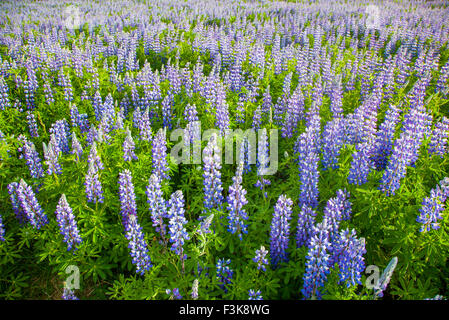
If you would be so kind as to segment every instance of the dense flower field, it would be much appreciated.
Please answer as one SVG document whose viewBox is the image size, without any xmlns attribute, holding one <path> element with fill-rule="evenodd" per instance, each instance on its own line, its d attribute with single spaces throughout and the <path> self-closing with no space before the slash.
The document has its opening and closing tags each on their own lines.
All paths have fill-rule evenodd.
<svg viewBox="0 0 449 320">
<path fill-rule="evenodd" d="M 0 299 L 274 299 L 441 299 L 449 296 L 449 150 L 449 7 L 447 1 L 278 1 L 146 0 L 20 1 L 0 2 Z"/>
</svg>

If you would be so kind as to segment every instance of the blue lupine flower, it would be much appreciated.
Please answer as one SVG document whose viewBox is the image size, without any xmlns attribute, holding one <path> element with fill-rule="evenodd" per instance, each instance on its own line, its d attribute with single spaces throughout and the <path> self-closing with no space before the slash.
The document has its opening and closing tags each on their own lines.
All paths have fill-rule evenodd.
<svg viewBox="0 0 449 320">
<path fill-rule="evenodd" d="M 318 167 L 319 157 L 318 153 L 320 148 L 320 119 L 318 116 L 314 116 L 310 119 L 310 123 L 305 132 L 300 135 L 298 139 L 297 147 L 295 151 L 298 155 L 300 182 L 301 182 L 300 191 L 300 205 L 306 205 L 316 209 L 318 203 L 319 193 L 318 186 L 319 174 Z"/>
<path fill-rule="evenodd" d="M 330 246 L 329 237 L 328 220 L 324 218 L 322 222 L 313 227 L 313 235 L 308 244 L 309 249 L 306 258 L 306 269 L 303 278 L 303 288 L 301 291 L 305 299 L 320 299 L 322 294 L 320 290 L 324 287 L 328 275 L 330 271 L 328 262 L 330 257 L 329 253 L 327 251 Z"/>
<path fill-rule="evenodd" d="M 261 291 L 259 290 L 255 291 L 254 289 L 249 289 L 248 293 L 249 295 L 248 301 L 249 300 L 263 300 L 263 298 L 261 294 Z"/>
<path fill-rule="evenodd" d="M 172 112 L 173 97 L 170 96 L 172 95 L 167 95 L 163 100 L 161 105 L 163 120 L 163 127 L 167 127 L 170 131 L 172 129 L 172 125 L 173 111 Z"/>
<path fill-rule="evenodd" d="M 95 142 L 93 142 L 91 148 L 88 158 L 88 164 L 93 166 L 95 171 L 97 172 L 104 169 L 104 166 L 97 151 L 97 146 Z"/>
<path fill-rule="evenodd" d="M 72 134 L 72 149 L 71 153 L 76 155 L 76 161 L 79 161 L 83 153 L 83 149 L 80 142 L 79 141 L 74 131 Z"/>
<path fill-rule="evenodd" d="M 101 183 L 99 180 L 99 176 L 98 171 L 92 162 L 89 165 L 88 171 L 85 177 L 86 197 L 87 195 L 88 202 L 98 203 L 103 203 L 104 198 L 103 196 L 103 192 Z"/>
<path fill-rule="evenodd" d="M 152 267 L 151 259 L 148 253 L 148 247 L 145 241 L 141 226 L 138 223 L 136 215 L 129 215 L 127 222 L 128 224 L 125 230 L 126 234 L 125 235 L 129 242 L 128 247 L 130 250 L 130 254 L 132 258 L 132 262 L 136 267 L 136 273 L 143 275 Z"/>
<path fill-rule="evenodd" d="M 198 300 L 198 291 L 199 283 L 198 279 L 195 279 L 192 285 L 192 291 L 191 295 L 192 299 L 196 300 L 197 298 Z"/>
<path fill-rule="evenodd" d="M 251 171 L 251 164 L 253 164 L 253 158 L 255 158 L 255 151 L 257 150 L 253 150 L 250 142 L 247 136 L 245 136 L 242 141 L 241 144 L 239 157 L 239 161 L 244 163 L 243 164 L 243 174 L 247 173 Z"/>
<path fill-rule="evenodd" d="M 372 157 L 374 164 L 378 170 L 386 169 L 385 168 L 387 164 L 387 159 L 391 154 L 393 145 L 395 130 L 396 132 L 396 126 L 399 121 L 399 117 L 401 110 L 396 105 L 391 105 L 387 111 L 385 115 L 384 121 L 380 124 L 378 132 L 376 134 L 376 138 Z"/>
<path fill-rule="evenodd" d="M 210 210 L 214 208 L 221 209 L 223 200 L 222 191 L 221 173 L 220 171 L 221 167 L 220 160 L 220 151 L 217 144 L 217 135 L 213 134 L 210 139 L 207 145 L 203 151 L 203 156 L 204 164 L 203 169 L 204 171 L 203 176 L 204 203 L 205 211 Z"/>
<path fill-rule="evenodd" d="M 275 207 L 273 217 L 271 224 L 270 239 L 270 249 L 271 263 L 273 267 L 276 267 L 279 263 L 288 261 L 288 255 L 287 250 L 288 246 L 290 229 L 289 222 L 291 219 L 293 201 L 289 198 L 284 195 L 281 195 L 278 200 Z"/>
<path fill-rule="evenodd" d="M 5 241 L 4 235 L 5 237 L 5 231 L 2 219 L 2 217 L 0 214 L 0 241 Z"/>
<path fill-rule="evenodd" d="M 449 196 L 449 178 L 446 177 L 445 179 L 441 180 L 439 184 L 435 188 L 430 191 L 430 196 L 425 198 L 422 203 L 422 207 L 419 209 L 420 213 L 417 219 L 422 225 L 419 232 L 427 232 L 431 230 L 431 228 L 436 230 L 440 228 L 438 221 L 442 219 L 442 212 L 444 211 L 445 207 L 444 203 Z"/>
<path fill-rule="evenodd" d="M 17 139 L 22 142 L 22 146 L 18 148 L 18 152 L 23 152 L 18 158 L 25 158 L 27 164 L 30 172 L 31 177 L 38 179 L 44 176 L 44 170 L 38 153 L 33 143 L 27 140 L 25 136 L 21 135 Z"/>
<path fill-rule="evenodd" d="M 152 144 L 153 173 L 162 179 L 169 179 L 168 170 L 169 170 L 167 162 L 167 156 L 166 152 L 167 148 L 166 137 L 166 130 L 161 128 L 157 133 L 154 138 Z"/>
<path fill-rule="evenodd" d="M 38 129 L 34 113 L 30 111 L 27 111 L 27 117 L 29 132 L 31 137 L 39 137 Z"/>
<path fill-rule="evenodd" d="M 16 190 L 18 201 L 19 199 L 20 206 L 24 213 L 30 223 L 34 228 L 39 229 L 43 226 L 48 223 L 48 219 L 46 215 L 37 200 L 34 192 L 30 186 L 22 179 L 21 179 L 19 184 Z"/>
<path fill-rule="evenodd" d="M 242 180 L 243 164 L 241 161 L 237 169 L 236 175 L 232 178 L 233 184 L 229 188 L 229 194 L 227 199 L 229 212 L 228 219 L 229 222 L 228 227 L 228 231 L 232 234 L 238 233 L 237 234 L 242 241 L 242 233 L 247 234 L 247 226 L 245 222 L 248 218 L 247 211 L 243 208 L 248 202 L 245 196 L 247 191 L 241 186 Z"/>
<path fill-rule="evenodd" d="M 252 260 L 256 263 L 258 264 L 257 269 L 260 270 L 266 271 L 266 265 L 268 264 L 268 260 L 266 257 L 267 253 L 268 255 L 268 250 L 266 250 L 264 246 L 261 246 L 260 249 L 256 250 L 256 255 Z"/>
<path fill-rule="evenodd" d="M 149 112 L 150 113 L 148 106 L 147 109 L 141 113 L 140 119 L 138 121 L 138 127 L 140 131 L 140 139 L 146 141 L 151 141 L 152 135 L 152 133 L 151 124 Z"/>
<path fill-rule="evenodd" d="M 8 86 L 3 78 L 4 77 L 0 77 L 0 110 L 4 110 L 9 107 L 11 106 L 11 104 L 9 100 L 9 96 L 8 93 L 9 89 Z"/>
<path fill-rule="evenodd" d="M 12 206 L 14 212 L 16 216 L 20 223 L 21 224 L 25 223 L 27 219 L 26 215 L 21 206 L 20 201 L 17 194 L 17 189 L 19 185 L 17 182 L 11 182 L 7 187 L 9 195 L 10 195 L 10 199 Z"/>
<path fill-rule="evenodd" d="M 298 216 L 298 221 L 296 239 L 296 244 L 298 248 L 302 246 L 306 246 L 313 234 L 313 227 L 315 223 L 316 212 L 310 207 L 306 205 L 303 205 L 300 212 Z"/>
<path fill-rule="evenodd" d="M 137 207 L 136 203 L 134 190 L 134 186 L 132 182 L 132 177 L 131 173 L 128 169 L 124 169 L 119 175 L 119 181 L 118 179 L 119 187 L 119 195 L 121 207 L 122 220 L 125 231 L 127 231 L 129 222 L 130 216 L 137 216 Z"/>
<path fill-rule="evenodd" d="M 65 119 L 62 120 L 59 120 L 54 123 L 51 127 L 49 131 L 50 133 L 54 134 L 56 141 L 56 143 L 60 150 L 64 153 L 70 153 L 69 140 L 71 134 L 69 125 Z"/>
<path fill-rule="evenodd" d="M 231 283 L 233 275 L 233 271 L 229 266 L 231 262 L 230 258 L 226 260 L 224 258 L 222 259 L 218 259 L 216 266 L 216 277 L 219 282 L 220 282 L 219 286 L 223 289 L 226 294 L 227 291 L 227 285 Z"/>
<path fill-rule="evenodd" d="M 169 289 L 166 289 L 166 294 L 169 295 L 174 294 L 169 298 L 172 299 L 181 300 L 183 298 L 181 294 L 180 296 L 179 288 L 174 288 L 173 290 Z"/>
<path fill-rule="evenodd" d="M 408 114 L 406 114 L 403 123 L 402 131 L 399 138 L 394 143 L 394 147 L 385 171 L 382 177 L 379 189 L 387 195 L 387 196 L 394 195 L 396 190 L 400 188 L 400 180 L 405 177 L 408 165 L 413 165 L 417 159 L 419 154 L 419 150 L 425 133 L 427 132 L 431 121 L 429 115 L 425 109 L 422 101 L 422 97 L 423 93 L 418 90 L 414 95 L 418 97 L 416 104 L 411 104 L 410 110 Z"/>
<path fill-rule="evenodd" d="M 45 161 L 48 167 L 47 172 L 48 175 L 57 174 L 61 174 L 62 170 L 61 166 L 58 161 L 59 155 L 60 154 L 56 154 L 54 144 L 51 142 L 55 140 L 51 140 L 48 146 L 44 143 L 43 144 L 44 155 Z"/>
<path fill-rule="evenodd" d="M 365 265 L 363 256 L 366 252 L 364 239 L 357 239 L 355 230 L 346 229 L 341 231 L 332 244 L 332 256 L 331 263 L 337 263 L 339 270 L 339 283 L 345 283 L 348 288 L 357 284 L 361 284 L 361 273 L 365 270 Z"/>
<path fill-rule="evenodd" d="M 166 226 L 163 219 L 165 218 L 169 218 L 167 210 L 166 203 L 163 197 L 163 193 L 161 189 L 160 179 L 157 175 L 153 174 L 150 177 L 148 185 L 146 190 L 146 194 L 148 199 L 147 202 L 149 204 L 149 208 L 153 225 L 156 229 L 156 232 L 160 233 L 163 240 L 165 241 L 166 229 L 165 231 Z"/>
<path fill-rule="evenodd" d="M 75 216 L 73 215 L 72 210 L 69 205 L 66 198 L 65 194 L 63 194 L 60 199 L 55 212 L 56 214 L 57 221 L 59 225 L 60 229 L 60 233 L 64 236 L 64 241 L 68 246 L 68 252 L 73 248 L 78 244 L 82 242 L 77 225 L 75 220 Z"/>
<path fill-rule="evenodd" d="M 71 289 L 67 289 L 65 286 L 64 289 L 62 297 L 63 300 L 78 300 L 80 299 L 76 297 L 74 293 Z"/>
<path fill-rule="evenodd" d="M 179 190 L 172 194 L 169 203 L 169 210 L 168 214 L 170 219 L 169 222 L 169 229 L 170 241 L 172 244 L 171 250 L 175 251 L 180 257 L 183 262 L 186 259 L 187 255 L 185 255 L 183 247 L 185 240 L 191 240 L 185 228 L 187 221 L 184 216 L 185 209 L 184 208 L 184 198 L 182 192 Z"/>
<path fill-rule="evenodd" d="M 322 153 L 323 157 L 322 162 L 324 168 L 327 169 L 331 168 L 336 169 L 339 167 L 338 162 L 338 158 L 340 154 L 340 151 L 343 145 L 344 139 L 344 133 L 343 120 L 340 118 L 335 118 L 326 124 L 323 131 L 322 138 Z"/>
<path fill-rule="evenodd" d="M 367 179 L 371 169 L 374 167 L 371 160 L 370 156 L 372 148 L 372 144 L 369 142 L 363 142 L 356 145 L 356 152 L 353 153 L 353 159 L 351 165 L 350 172 L 348 176 L 348 182 L 351 184 L 361 185 L 366 183 L 369 180 Z"/>
<path fill-rule="evenodd" d="M 448 154 L 448 147 L 447 147 L 449 136 L 449 118 L 443 117 L 441 121 L 437 122 L 432 132 L 431 140 L 429 146 L 429 154 L 438 154 L 442 159 L 447 152 Z"/>
</svg>

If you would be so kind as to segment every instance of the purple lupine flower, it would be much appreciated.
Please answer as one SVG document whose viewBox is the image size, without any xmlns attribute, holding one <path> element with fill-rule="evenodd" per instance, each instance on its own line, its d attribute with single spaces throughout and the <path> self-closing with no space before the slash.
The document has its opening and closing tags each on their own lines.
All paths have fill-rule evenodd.
<svg viewBox="0 0 449 320">
<path fill-rule="evenodd" d="M 53 90 L 51 84 L 51 83 L 48 79 L 46 80 L 45 80 L 43 85 L 45 98 L 48 105 L 52 105 L 55 101 L 53 94 Z"/>
<path fill-rule="evenodd" d="M 284 195 L 281 195 L 278 200 L 275 207 L 273 217 L 271 224 L 270 239 L 270 251 L 271 263 L 273 267 L 276 267 L 279 263 L 288 261 L 288 257 L 287 250 L 288 246 L 290 229 L 289 222 L 291 219 L 293 201 L 289 198 Z"/>
<path fill-rule="evenodd" d="M 355 230 L 346 229 L 341 231 L 332 244 L 332 263 L 337 263 L 339 270 L 339 283 L 346 283 L 347 288 L 361 283 L 361 273 L 365 270 L 365 265 L 363 256 L 366 252 L 364 238 L 357 239 Z"/>
<path fill-rule="evenodd" d="M 44 143 L 43 144 L 44 156 L 46 165 L 48 166 L 47 173 L 48 175 L 57 174 L 61 174 L 62 170 L 61 166 L 58 160 L 59 156 L 60 155 L 55 152 L 55 148 L 53 143 L 52 140 L 51 140 L 48 146 Z"/>
<path fill-rule="evenodd" d="M 22 146 L 18 148 L 18 152 L 22 153 L 18 158 L 25 158 L 28 167 L 32 178 L 38 179 L 44 176 L 44 170 L 38 153 L 36 150 L 35 146 L 32 142 L 27 140 L 25 136 L 21 135 L 17 139 L 22 142 Z"/>
<path fill-rule="evenodd" d="M 72 85 L 71 82 L 70 77 L 65 74 L 62 68 L 60 68 L 58 76 L 59 86 L 63 87 L 64 93 L 64 99 L 67 101 L 72 101 L 73 99 Z"/>
<path fill-rule="evenodd" d="M 259 130 L 261 126 L 262 122 L 261 108 L 259 105 L 255 110 L 253 116 L 252 128 L 255 130 Z"/>
<path fill-rule="evenodd" d="M 97 172 L 104 169 L 104 166 L 97 151 L 97 146 L 95 142 L 93 142 L 91 148 L 88 158 L 88 163 L 89 165 L 92 164 L 95 170 L 95 172 Z"/>
<path fill-rule="evenodd" d="M 127 161 L 137 160 L 138 158 L 135 153 L 134 151 L 135 147 L 135 144 L 131 134 L 131 132 L 127 126 L 126 131 L 126 133 L 127 135 L 125 139 L 123 144 L 124 160 Z"/>
<path fill-rule="evenodd" d="M 449 118 L 443 117 L 440 121 L 436 123 L 434 128 L 432 132 L 431 139 L 428 149 L 430 154 L 438 154 L 442 159 L 447 152 L 448 154 L 448 147 L 447 147 L 449 136 Z"/>
<path fill-rule="evenodd" d="M 144 141 L 151 141 L 152 135 L 152 133 L 151 124 L 149 112 L 150 113 L 148 106 L 147 109 L 141 113 L 141 115 L 139 119 L 138 120 L 138 127 L 140 131 L 140 139 Z"/>
<path fill-rule="evenodd" d="M 237 123 L 244 124 L 245 122 L 245 106 L 244 101 L 239 100 L 237 104 L 236 111 L 235 120 Z"/>
<path fill-rule="evenodd" d="M 147 202 L 149 204 L 149 208 L 153 224 L 153 227 L 156 227 L 156 232 L 160 233 L 163 240 L 165 243 L 166 227 L 163 220 L 165 218 L 169 218 L 167 210 L 166 203 L 163 197 L 163 193 L 161 189 L 160 179 L 157 175 L 153 174 L 150 177 L 148 185 L 146 190 L 146 194 L 148 199 Z"/>
<path fill-rule="evenodd" d="M 348 176 L 348 182 L 351 184 L 361 185 L 366 183 L 368 180 L 368 176 L 371 170 L 374 166 L 370 157 L 371 152 L 373 147 L 371 142 L 363 142 L 356 145 L 356 150 L 353 154 L 353 159 L 351 165 L 350 172 Z"/>
<path fill-rule="evenodd" d="M 184 112 L 184 117 L 187 122 L 198 121 L 198 113 L 195 105 L 193 104 L 187 104 L 187 105 Z"/>
<path fill-rule="evenodd" d="M 119 187 L 119 195 L 121 206 L 122 221 L 125 231 L 127 231 L 129 223 L 130 216 L 137 216 L 137 209 L 133 183 L 132 182 L 132 177 L 131 173 L 128 169 L 124 169 L 119 175 L 119 181 L 118 179 Z"/>
<path fill-rule="evenodd" d="M 167 148 L 166 135 L 166 130 L 161 128 L 157 133 L 154 138 L 152 142 L 152 157 L 153 161 L 152 165 L 153 167 L 153 171 L 156 175 L 162 179 L 169 179 L 170 177 L 167 173 L 169 169 L 167 162 L 167 157 L 166 152 Z"/>
<path fill-rule="evenodd" d="M 93 163 L 89 163 L 89 168 L 87 173 L 85 177 L 85 180 L 86 194 L 88 202 L 98 203 L 103 203 L 104 198 L 103 196 L 103 192 L 101 183 L 99 180 L 99 176 L 98 171 Z"/>
<path fill-rule="evenodd" d="M 102 111 L 103 103 L 102 98 L 99 92 L 100 91 L 96 91 L 92 101 L 92 106 L 94 110 L 96 120 L 99 121 L 103 118 L 102 117 L 103 109 Z"/>
<path fill-rule="evenodd" d="M 430 191 L 430 196 L 425 198 L 422 203 L 420 210 L 420 214 L 416 220 L 422 224 L 419 232 L 428 232 L 432 229 L 436 230 L 440 228 L 438 221 L 442 219 L 442 212 L 444 211 L 445 207 L 444 203 L 449 196 L 449 178 L 446 177 L 438 183 L 440 184 Z"/>
<path fill-rule="evenodd" d="M 74 131 L 72 134 L 72 149 L 71 153 L 76 155 L 76 161 L 78 162 L 80 159 L 83 153 L 83 149 L 80 142 L 79 142 L 75 133 Z"/>
<path fill-rule="evenodd" d="M 191 295 L 192 299 L 196 300 L 197 298 L 198 300 L 198 291 L 199 283 L 198 279 L 195 279 L 192 285 L 192 291 Z"/>
<path fill-rule="evenodd" d="M 317 153 L 313 152 L 308 152 L 305 156 L 300 163 L 300 180 L 301 184 L 300 189 L 300 204 L 309 206 L 315 209 L 318 205 L 318 201 L 319 193 L 318 186 L 319 174 L 318 167 L 319 157 Z"/>
<path fill-rule="evenodd" d="M 50 133 L 54 134 L 54 136 L 56 140 L 57 146 L 59 150 L 66 154 L 70 152 L 69 141 L 70 136 L 71 134 L 69 126 L 66 120 L 64 118 L 63 120 L 59 120 L 54 123 L 51 127 L 49 131 Z"/>
<path fill-rule="evenodd" d="M 324 169 L 330 169 L 328 168 L 338 169 L 338 158 L 342 147 L 344 142 L 344 124 L 342 118 L 335 118 L 327 123 L 324 128 L 322 136 L 322 153 L 323 157 L 322 162 Z"/>
<path fill-rule="evenodd" d="M 5 231 L 2 219 L 2 217 L 0 214 L 0 241 L 5 241 L 4 235 L 5 237 Z"/>
<path fill-rule="evenodd" d="M 27 117 L 29 132 L 31 137 L 39 137 L 38 129 L 34 113 L 30 111 L 27 111 Z"/>
<path fill-rule="evenodd" d="M 169 219 L 169 229 L 170 241 L 172 244 L 171 250 L 175 251 L 180 257 L 183 263 L 187 257 L 184 253 L 183 247 L 185 240 L 191 240 L 185 228 L 185 224 L 187 224 L 187 221 L 184 216 L 185 209 L 184 208 L 184 199 L 182 191 L 178 190 L 172 194 L 169 203 L 169 209 L 168 213 Z"/>
<path fill-rule="evenodd" d="M 172 107 L 173 101 L 173 97 L 170 95 L 168 95 L 163 99 L 161 109 L 162 109 L 163 123 L 163 127 L 168 127 L 169 130 L 171 130 L 173 125 L 172 126 L 173 112 Z"/>
<path fill-rule="evenodd" d="M 386 289 L 390 281 L 394 271 L 397 265 L 398 261 L 397 257 L 393 257 L 387 266 L 379 279 L 375 285 L 373 289 L 374 289 L 374 298 L 379 297 L 383 297 L 383 293 Z"/>
<path fill-rule="evenodd" d="M 430 120 L 422 102 L 418 102 L 409 112 L 404 119 L 402 131 L 400 136 L 394 143 L 394 147 L 385 171 L 382 177 L 379 189 L 387 195 L 387 196 L 394 195 L 396 190 L 400 188 L 400 181 L 406 174 L 408 164 L 409 165 L 413 165 L 417 158 L 424 134 L 427 130 Z"/>
<path fill-rule="evenodd" d="M 14 212 L 16 216 L 20 223 L 21 224 L 25 223 L 27 219 L 26 215 L 22 208 L 20 204 L 20 200 L 18 198 L 17 193 L 17 189 L 19 185 L 17 182 L 11 182 L 7 187 L 9 195 L 10 195 L 10 199 L 12 206 Z"/>
<path fill-rule="evenodd" d="M 447 81 L 449 78 L 449 61 L 441 68 L 439 77 L 435 88 L 435 92 L 439 92 L 444 93 L 443 89 L 447 88 Z"/>
<path fill-rule="evenodd" d="M 333 242 L 338 235 L 339 231 L 340 222 L 343 220 L 349 220 L 352 211 L 351 204 L 349 200 L 349 192 L 346 191 L 346 189 L 339 189 L 336 193 L 336 197 L 329 199 L 323 211 L 325 219 L 327 220 L 327 223 L 330 241 Z M 331 252 L 333 248 L 329 248 L 329 252 Z"/>
<path fill-rule="evenodd" d="M 79 111 L 76 105 L 74 103 L 70 108 L 70 117 L 72 125 L 72 128 L 80 126 L 79 125 Z"/>
<path fill-rule="evenodd" d="M 8 86 L 3 78 L 4 77 L 0 77 L 0 110 L 4 110 L 9 107 L 11 106 L 8 93 L 9 89 Z"/>
<path fill-rule="evenodd" d="M 253 164 L 253 158 L 255 158 L 255 150 L 250 147 L 252 147 L 250 142 L 247 136 L 245 136 L 242 141 L 241 144 L 240 148 L 239 161 L 243 163 L 243 174 L 247 173 L 251 171 L 251 164 Z"/>
<path fill-rule="evenodd" d="M 385 115 L 385 119 L 379 127 L 376 137 L 372 158 L 375 166 L 379 170 L 385 169 L 387 162 L 387 158 L 391 155 L 396 127 L 399 121 L 399 117 L 401 110 L 396 105 L 391 105 L 387 111 Z"/>
<path fill-rule="evenodd" d="M 306 267 L 303 279 L 303 288 L 301 291 L 305 299 L 321 299 L 321 289 L 324 285 L 327 279 L 327 275 L 329 274 L 329 260 L 330 256 L 327 250 L 331 245 L 329 241 L 329 230 L 327 222 L 327 219 L 322 219 L 324 220 L 313 227 L 313 235 L 308 244 L 308 252 L 306 258 Z"/>
<path fill-rule="evenodd" d="M 16 190 L 17 197 L 19 201 L 22 210 L 30 223 L 34 228 L 39 229 L 43 226 L 48 223 L 48 219 L 46 215 L 37 200 L 34 192 L 30 186 L 22 179 L 21 179 L 19 184 Z"/>
<path fill-rule="evenodd" d="M 126 238 L 129 242 L 128 247 L 130 250 L 130 254 L 132 258 L 132 262 L 136 267 L 136 273 L 143 275 L 152 267 L 151 259 L 148 253 L 149 252 L 147 244 L 145 241 L 143 232 L 141 227 L 138 223 L 136 215 L 129 215 L 127 223 L 129 223 L 125 229 L 125 233 Z"/>
<path fill-rule="evenodd" d="M 72 290 L 65 287 L 64 288 L 64 289 L 62 297 L 63 300 L 79 300 L 79 298 L 75 296 L 74 292 Z"/>
<path fill-rule="evenodd" d="M 166 289 L 166 293 L 167 295 L 171 295 L 169 299 L 181 300 L 183 298 L 181 294 L 180 293 L 178 288 L 174 288 L 173 290 L 169 289 Z M 170 294 L 174 294 L 172 295 Z"/>
<path fill-rule="evenodd" d="M 248 300 L 263 300 L 263 298 L 261 294 L 261 291 L 259 290 L 256 291 L 252 289 L 248 289 L 250 290 L 248 292 L 249 296 Z"/>
<path fill-rule="evenodd" d="M 268 250 L 266 250 L 264 246 L 261 246 L 260 249 L 256 250 L 256 255 L 252 260 L 256 263 L 258 264 L 257 269 L 260 270 L 266 271 L 266 265 L 269 263 L 267 258 L 266 257 L 267 253 L 268 255 Z"/>
<path fill-rule="evenodd" d="M 245 198 L 246 192 L 243 188 L 241 184 L 242 182 L 243 164 L 241 161 L 237 168 L 236 175 L 232 178 L 233 184 L 229 188 L 229 194 L 227 199 L 229 212 L 228 219 L 228 231 L 232 234 L 238 233 L 237 234 L 240 240 L 242 240 L 242 233 L 247 234 L 247 226 L 244 222 L 249 219 L 246 210 L 242 207 L 248 203 L 247 199 Z"/>
<path fill-rule="evenodd" d="M 59 225 L 60 229 L 60 233 L 64 236 L 64 241 L 68 246 L 68 252 L 74 247 L 76 251 L 76 245 L 82 242 L 77 225 L 75 220 L 75 216 L 73 215 L 72 210 L 69 205 L 66 198 L 65 194 L 63 194 L 60 199 L 55 212 L 56 214 L 57 221 Z"/>
<path fill-rule="evenodd" d="M 203 169 L 204 171 L 203 176 L 204 203 L 205 211 L 210 210 L 214 208 L 221 209 L 223 200 L 222 191 L 221 173 L 220 154 L 217 140 L 218 138 L 216 134 L 213 134 L 210 139 L 207 145 L 203 151 L 203 158 L 204 164 Z"/>
<path fill-rule="evenodd" d="M 330 107 L 331 112 L 334 118 L 338 118 L 343 116 L 342 101 L 342 94 L 341 81 L 340 79 L 332 88 L 332 89 L 330 97 L 331 102 Z"/>
<path fill-rule="evenodd" d="M 216 105 L 216 120 L 215 125 L 219 128 L 221 136 L 222 134 L 223 136 L 228 128 L 229 130 L 230 123 L 228 105 L 226 101 L 225 100 L 226 96 L 226 92 L 222 85 L 217 86 Z"/>
<path fill-rule="evenodd" d="M 282 128 L 282 137 L 291 138 L 296 130 L 299 121 L 303 117 L 304 109 L 304 99 L 301 88 L 299 85 L 291 96 L 287 101 L 287 108 L 284 122 L 284 126 Z"/>
<path fill-rule="evenodd" d="M 206 234 L 211 233 L 211 231 L 210 227 L 212 223 L 214 216 L 214 214 L 211 214 L 206 217 L 207 218 L 202 217 L 202 220 L 200 224 L 198 232 L 202 235 Z"/>
<path fill-rule="evenodd" d="M 313 235 L 313 227 L 315 224 L 316 211 L 315 211 L 310 207 L 306 205 L 303 205 L 300 212 L 298 216 L 297 232 L 296 237 L 296 244 L 298 248 L 302 246 L 306 246 Z"/>
<path fill-rule="evenodd" d="M 227 285 L 231 283 L 233 275 L 233 271 L 229 266 L 232 260 L 228 259 L 226 261 L 223 257 L 222 259 L 218 259 L 216 266 L 216 279 L 220 282 L 219 286 L 223 289 L 226 294 L 227 292 Z"/>
</svg>

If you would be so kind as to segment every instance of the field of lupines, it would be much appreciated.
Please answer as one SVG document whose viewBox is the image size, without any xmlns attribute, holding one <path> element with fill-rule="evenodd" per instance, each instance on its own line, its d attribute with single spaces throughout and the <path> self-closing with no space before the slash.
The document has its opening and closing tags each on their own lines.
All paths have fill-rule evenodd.
<svg viewBox="0 0 449 320">
<path fill-rule="evenodd" d="M 299 1 L 295 2 L 186 0 L 56 1 L 10 1 L 0 2 L 0 299 L 442 299 L 449 296 L 449 151 L 449 9 L 447 1 Z M 225 145 L 235 139 L 232 161 L 225 161 Z"/>
</svg>

